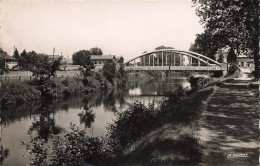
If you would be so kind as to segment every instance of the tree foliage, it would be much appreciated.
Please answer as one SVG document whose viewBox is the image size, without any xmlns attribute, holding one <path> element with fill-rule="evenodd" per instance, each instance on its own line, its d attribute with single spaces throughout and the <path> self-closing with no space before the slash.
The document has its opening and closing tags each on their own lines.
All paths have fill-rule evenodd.
<svg viewBox="0 0 260 166">
<path fill-rule="evenodd" d="M 95 68 L 94 63 L 90 61 L 91 55 L 91 51 L 87 50 L 81 50 L 77 52 L 72 55 L 73 64 L 79 65 L 83 67 L 83 71 L 82 69 L 84 75 L 84 79 L 82 81 L 85 87 L 86 86 L 89 84 L 87 77 L 89 77 L 92 73 L 92 71 L 91 70 Z"/>
<path fill-rule="evenodd" d="M 218 59 L 217 61 L 220 63 L 224 63 L 224 58 L 223 54 L 221 54 Z"/>
<path fill-rule="evenodd" d="M 19 53 L 17 49 L 15 49 L 13 55 L 14 58 L 18 60 L 19 60 L 20 56 L 19 57 Z"/>
<path fill-rule="evenodd" d="M 112 83 L 113 82 L 113 78 L 117 77 L 116 76 L 116 64 L 113 60 L 109 60 L 109 61 L 105 63 L 102 70 L 103 70 L 103 74 L 106 78 L 108 80 Z"/>
<path fill-rule="evenodd" d="M 124 63 L 124 59 L 122 55 L 118 60 L 117 63 Z"/>
<path fill-rule="evenodd" d="M 227 56 L 227 62 L 230 63 L 236 63 L 237 61 L 237 57 L 233 49 L 231 48 Z"/>
<path fill-rule="evenodd" d="M 94 47 L 90 49 L 91 55 L 103 55 L 103 53 L 101 49 L 97 47 Z"/>
<path fill-rule="evenodd" d="M 33 70 L 33 75 L 37 76 L 36 77 L 40 76 L 40 78 L 47 78 L 49 80 L 51 76 L 55 76 L 55 72 L 60 68 L 61 62 L 62 57 L 58 58 L 58 59 L 53 61 L 49 61 L 48 57 L 47 56 L 43 54 L 39 54 L 37 57 L 38 59 L 35 64 L 35 66 Z"/>
<path fill-rule="evenodd" d="M 156 47 L 155 50 L 168 49 L 173 49 L 175 48 L 168 46 L 164 46 L 163 45 Z"/>
<path fill-rule="evenodd" d="M 38 64 L 42 62 L 42 58 L 41 55 L 37 54 L 35 51 L 31 51 L 27 53 L 24 49 L 23 52 L 21 54 L 20 58 L 18 60 L 18 64 L 23 70 L 27 70 L 32 71 L 36 66 Z"/>
<path fill-rule="evenodd" d="M 77 52 L 72 55 L 73 64 L 76 65 L 84 66 L 86 63 L 86 62 L 90 61 L 90 59 L 91 51 L 87 50 L 81 50 Z"/>
<path fill-rule="evenodd" d="M 0 53 L 4 53 L 7 54 L 7 52 L 5 52 L 0 46 Z"/>
<path fill-rule="evenodd" d="M 205 28 L 205 32 L 197 36 L 195 43 L 197 45 L 204 51 L 208 49 L 214 52 L 218 49 L 225 48 L 233 48 L 236 54 L 240 54 L 240 52 L 246 52 L 254 55 L 256 79 L 258 79 L 259 75 L 259 61 L 258 63 L 259 57 L 258 49 L 259 47 L 258 41 L 259 31 L 258 16 L 259 10 L 259 4 L 258 0 L 232 0 L 234 1 L 226 0 L 193 0 L 193 2 L 197 7 L 196 12 Z"/>
<path fill-rule="evenodd" d="M 191 51 L 196 52 L 200 54 L 202 54 L 212 59 L 215 59 L 214 55 L 217 51 L 220 46 L 217 43 L 219 36 L 218 37 L 212 36 L 211 32 L 210 31 L 206 29 L 203 34 L 197 34 L 197 36 L 195 40 L 195 43 L 191 45 L 190 50 Z M 222 44 L 221 42 L 220 44 Z"/>
</svg>

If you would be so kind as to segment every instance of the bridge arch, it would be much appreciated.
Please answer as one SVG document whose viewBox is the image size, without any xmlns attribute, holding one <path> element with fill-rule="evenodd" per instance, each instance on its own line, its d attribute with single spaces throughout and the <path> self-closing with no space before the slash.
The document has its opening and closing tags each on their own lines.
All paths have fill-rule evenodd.
<svg viewBox="0 0 260 166">
<path fill-rule="evenodd" d="M 205 70 L 223 70 L 222 65 L 216 61 L 201 54 L 195 53 L 195 52 L 179 50 L 175 49 L 160 49 L 162 50 L 157 50 L 150 52 L 145 53 L 130 60 L 125 63 L 126 69 L 137 70 L 167 70 L 168 67 L 169 69 L 170 70 Z"/>
</svg>

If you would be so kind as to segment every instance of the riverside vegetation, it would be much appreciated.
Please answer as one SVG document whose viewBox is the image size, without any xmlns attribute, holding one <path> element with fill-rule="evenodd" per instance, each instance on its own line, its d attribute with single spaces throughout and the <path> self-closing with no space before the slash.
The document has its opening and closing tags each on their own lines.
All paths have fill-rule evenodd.
<svg viewBox="0 0 260 166">
<path fill-rule="evenodd" d="M 191 90 L 180 87 L 174 92 L 165 92 L 166 97 L 158 107 L 153 103 L 146 106 L 138 102 L 136 102 L 126 110 L 118 113 L 117 119 L 113 123 L 108 126 L 108 134 L 103 137 L 90 137 L 86 135 L 86 130 L 81 130 L 71 123 L 71 131 L 65 131 L 60 134 L 54 136 L 47 146 L 44 139 L 35 138 L 31 136 L 31 140 L 25 144 L 28 151 L 28 155 L 33 165 L 84 165 L 88 164 L 99 165 L 130 165 L 138 163 L 142 165 L 168 165 L 182 163 L 199 163 L 202 159 L 202 146 L 195 136 L 186 132 L 182 133 L 176 126 L 192 123 L 197 119 L 201 111 L 201 105 L 214 90 L 212 86 L 202 89 L 202 88 L 213 84 L 212 79 L 202 77 L 198 78 L 190 77 Z M 176 135 L 172 137 L 159 138 L 160 133 L 168 130 L 174 131 Z M 165 160 L 161 159 L 168 154 L 173 154 L 175 157 Z M 155 139 L 151 143 L 151 138 Z M 196 156 L 191 155 L 196 153 Z"/>
<path fill-rule="evenodd" d="M 34 52 L 30 52 L 27 54 L 23 52 L 25 58 L 23 58 L 20 63 L 22 69 L 27 69 L 31 68 L 31 70 L 35 79 L 31 81 L 18 82 L 7 82 L 1 81 L 1 95 L 0 100 L 3 107 L 20 104 L 28 103 L 34 100 L 57 100 L 73 95 L 83 95 L 91 93 L 95 91 L 105 91 L 106 89 L 117 88 L 123 88 L 126 84 L 126 76 L 123 65 L 118 64 L 114 61 L 109 61 L 103 66 L 103 70 L 99 71 L 93 71 L 94 65 L 90 60 L 90 54 L 83 54 L 87 51 L 82 50 L 74 54 L 76 55 L 80 53 L 82 54 L 83 59 L 80 59 L 82 77 L 72 78 L 59 78 L 55 77 L 55 72 L 60 68 L 61 64 L 61 58 L 54 61 L 50 61 L 46 55 L 38 54 Z M 26 57 L 28 59 L 26 62 Z"/>
</svg>

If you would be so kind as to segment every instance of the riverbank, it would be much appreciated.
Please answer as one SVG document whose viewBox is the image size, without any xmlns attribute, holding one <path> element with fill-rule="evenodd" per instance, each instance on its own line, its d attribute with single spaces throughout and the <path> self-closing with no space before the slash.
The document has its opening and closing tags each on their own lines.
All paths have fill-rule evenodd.
<svg viewBox="0 0 260 166">
<path fill-rule="evenodd" d="M 118 165 L 177 165 L 195 165 L 199 164 L 202 160 L 203 154 L 203 145 L 200 143 L 198 135 L 199 126 L 198 125 L 201 113 L 204 109 L 205 105 L 216 89 L 216 86 L 210 86 L 199 91 L 184 99 L 173 109 L 168 109 L 162 110 L 162 114 L 157 118 L 162 120 L 160 122 L 160 127 L 158 127 L 134 143 L 124 151 L 124 155 L 120 161 Z"/>
<path fill-rule="evenodd" d="M 88 95 L 95 92 L 105 91 L 109 89 L 115 89 L 123 87 L 125 84 L 124 78 L 115 78 L 108 80 L 103 76 L 101 72 L 93 72 L 92 75 L 86 78 L 76 77 L 53 77 L 49 80 L 42 80 L 38 79 L 30 81 L 13 81 L 11 82 L 1 81 L 1 85 L 0 89 L 1 93 L 0 100 L 2 107 L 27 103 L 38 100 L 61 100 L 66 97 L 73 96 Z"/>
</svg>

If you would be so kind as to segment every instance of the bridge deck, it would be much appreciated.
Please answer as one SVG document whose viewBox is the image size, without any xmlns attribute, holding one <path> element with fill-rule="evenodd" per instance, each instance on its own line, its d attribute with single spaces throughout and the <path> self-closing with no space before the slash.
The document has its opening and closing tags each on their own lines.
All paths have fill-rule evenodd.
<svg viewBox="0 0 260 166">
<path fill-rule="evenodd" d="M 161 71 L 165 71 L 169 70 L 174 71 L 223 71 L 224 69 L 219 66 L 125 66 L 125 70 L 135 71 L 136 70 L 141 70 L 145 71 L 150 70 Z"/>
</svg>

